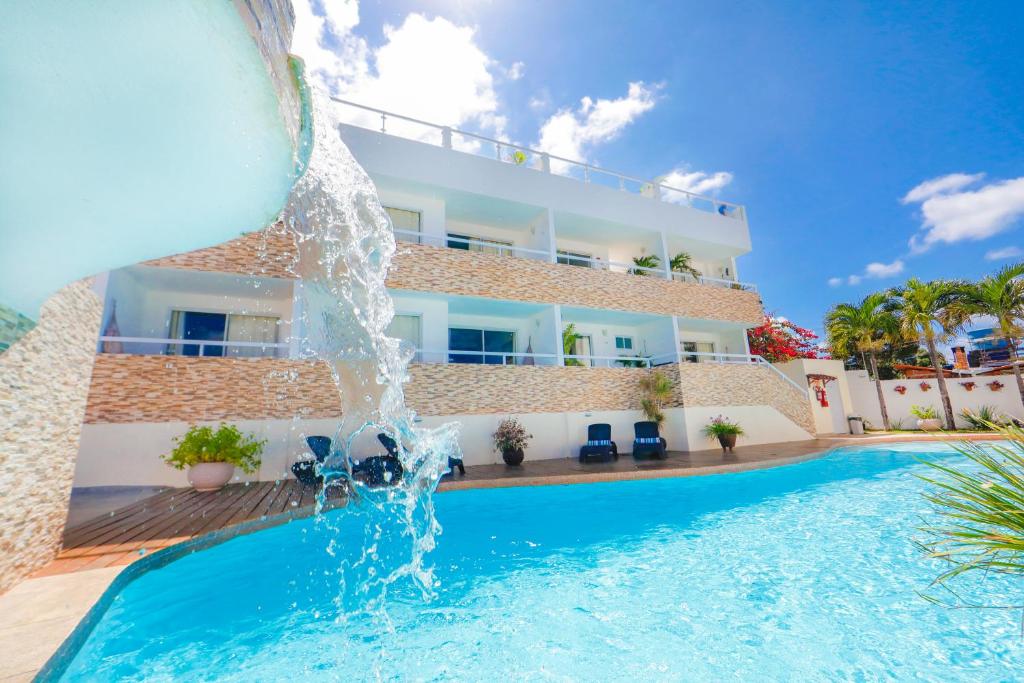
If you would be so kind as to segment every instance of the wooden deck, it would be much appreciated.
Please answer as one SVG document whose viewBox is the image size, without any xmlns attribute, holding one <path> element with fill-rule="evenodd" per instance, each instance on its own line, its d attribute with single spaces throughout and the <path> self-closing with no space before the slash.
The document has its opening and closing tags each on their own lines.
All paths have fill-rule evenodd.
<svg viewBox="0 0 1024 683">
<path fill-rule="evenodd" d="M 128 564 L 151 552 L 209 533 L 255 521 L 270 526 L 313 514 L 316 493 L 312 487 L 304 487 L 295 480 L 230 485 L 216 492 L 198 492 L 190 488 L 168 490 L 65 531 L 63 547 L 56 560 L 35 575 L 40 576 Z M 344 495 L 331 495 L 328 501 L 328 509 L 345 503 Z"/>
</svg>

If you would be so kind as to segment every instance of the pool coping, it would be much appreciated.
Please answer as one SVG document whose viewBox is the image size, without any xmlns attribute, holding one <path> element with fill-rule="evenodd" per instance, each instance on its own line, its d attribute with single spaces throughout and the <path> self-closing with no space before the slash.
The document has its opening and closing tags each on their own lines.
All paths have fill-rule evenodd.
<svg viewBox="0 0 1024 683">
<path fill-rule="evenodd" d="M 860 445 L 917 442 L 997 441 L 1005 439 L 991 434 L 971 433 L 956 436 L 940 435 L 870 435 L 863 437 L 835 438 L 835 444 L 816 451 L 795 456 L 752 462 L 682 468 L 587 473 L 516 478 L 442 482 L 434 493 L 465 490 L 646 480 L 741 473 L 797 464 L 821 458 L 841 449 Z M 147 572 L 160 568 L 185 556 L 223 543 L 237 537 L 310 517 L 315 513 L 315 506 L 309 506 L 270 517 L 252 520 L 224 528 L 160 549 L 128 565 L 119 573 L 31 680 L 42 683 L 59 680 L 114 600 L 126 586 Z"/>
</svg>

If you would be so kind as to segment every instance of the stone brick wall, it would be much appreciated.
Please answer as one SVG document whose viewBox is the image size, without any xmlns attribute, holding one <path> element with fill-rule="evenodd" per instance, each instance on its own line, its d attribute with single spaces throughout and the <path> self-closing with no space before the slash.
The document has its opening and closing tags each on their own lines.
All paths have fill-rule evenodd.
<svg viewBox="0 0 1024 683">
<path fill-rule="evenodd" d="M 142 356 L 101 354 L 96 358 L 85 423 L 186 422 L 253 419 L 332 418 L 340 416 L 337 393 L 325 364 L 277 359 Z M 648 369 L 621 368 L 416 364 L 410 367 L 411 380 L 406 386 L 407 405 L 423 416 L 473 414 L 640 409 L 638 381 Z M 681 405 L 677 397 L 669 407 Z"/>
<path fill-rule="evenodd" d="M 673 281 L 651 276 L 644 277 L 532 260 L 401 242 L 386 284 L 391 288 L 458 295 L 619 310 L 744 323 L 757 326 L 764 319 L 760 297 L 753 292 Z M 264 232 L 252 233 L 222 245 L 152 261 L 148 265 L 211 271 L 262 275 L 268 277 L 294 277 L 290 270 L 295 249 L 291 237 L 272 229 Z"/>
<path fill-rule="evenodd" d="M 798 389 L 780 377 L 769 367 L 752 364 L 679 363 L 681 398 L 685 406 L 731 406 L 768 405 L 773 407 L 812 435 L 815 433 L 813 416 L 806 392 Z"/>
<path fill-rule="evenodd" d="M 43 305 L 37 325 L 0 355 L 0 593 L 34 570 L 50 561 L 58 551 L 65 523 L 102 311 L 102 304 L 86 282 L 76 282 L 57 292 Z"/>
</svg>

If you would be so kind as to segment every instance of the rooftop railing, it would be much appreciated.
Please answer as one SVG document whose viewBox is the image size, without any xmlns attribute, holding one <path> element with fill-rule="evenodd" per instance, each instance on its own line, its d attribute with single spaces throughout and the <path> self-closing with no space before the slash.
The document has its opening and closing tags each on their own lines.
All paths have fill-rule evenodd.
<svg viewBox="0 0 1024 683">
<path fill-rule="evenodd" d="M 289 343 L 276 342 L 219 341 L 209 340 L 114 336 L 99 336 L 99 343 L 116 343 L 144 348 L 142 352 L 126 350 L 122 353 L 133 355 L 211 356 L 206 349 L 218 349 L 216 356 L 241 357 L 284 357 L 288 355 Z M 186 353 L 186 347 L 190 350 L 196 353 Z"/>
<path fill-rule="evenodd" d="M 698 194 L 654 180 L 646 180 L 632 176 L 512 143 L 368 106 L 332 96 L 334 103 L 364 112 L 349 123 L 373 130 L 379 120 L 379 132 L 387 134 L 395 134 L 462 152 L 469 153 L 522 167 L 526 169 L 570 177 L 589 184 L 598 184 L 656 200 L 676 204 L 746 222 L 745 206 Z M 389 132 L 389 121 L 393 128 Z"/>
<path fill-rule="evenodd" d="M 757 292 L 756 284 L 702 276 L 697 277 L 687 274 L 668 271 L 663 267 L 647 267 L 629 263 L 614 261 L 574 254 L 568 254 L 524 247 L 500 242 L 455 236 L 450 234 L 436 235 L 401 229 L 394 229 L 394 233 L 399 241 L 431 246 L 455 248 L 475 252 L 537 260 L 544 260 L 565 265 L 638 275 L 651 276 L 718 287 Z"/>
<path fill-rule="evenodd" d="M 678 355 L 679 362 L 684 363 L 746 364 L 754 364 L 767 367 L 782 379 L 800 391 L 806 393 L 808 388 L 800 385 L 760 355 L 710 352 L 693 352 L 681 351 Z"/>
</svg>

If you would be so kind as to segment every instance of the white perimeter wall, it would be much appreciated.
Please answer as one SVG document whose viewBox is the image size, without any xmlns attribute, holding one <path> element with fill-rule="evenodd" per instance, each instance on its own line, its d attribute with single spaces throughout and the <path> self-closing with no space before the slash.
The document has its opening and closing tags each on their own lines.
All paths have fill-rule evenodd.
<svg viewBox="0 0 1024 683">
<path fill-rule="evenodd" d="M 165 465 L 159 457 L 173 448 L 173 439 L 186 431 L 189 425 L 181 422 L 168 423 L 106 424 L 87 424 L 83 426 L 74 482 L 75 487 L 135 485 L 187 486 L 186 473 Z M 810 439 L 809 435 L 773 408 L 764 406 L 668 408 L 662 432 L 671 451 L 717 449 L 717 443 L 707 440 L 699 432 L 714 416 L 721 415 L 740 422 L 750 436 L 740 438 L 737 448 L 751 445 Z M 578 456 L 578 448 L 586 441 L 588 424 L 604 422 L 611 424 L 613 437 L 623 455 L 632 452 L 633 423 L 645 419 L 639 411 L 593 411 L 584 413 L 543 413 L 515 415 L 534 436 L 526 453 L 527 461 Z M 318 434 L 333 436 L 337 420 L 243 420 L 234 422 L 241 430 L 268 441 L 259 473 L 249 476 L 236 471 L 237 481 L 258 480 L 267 481 L 291 477 L 290 467 L 296 460 L 310 457 L 304 437 Z M 501 463 L 501 455 L 493 450 L 492 435 L 503 415 L 458 415 L 424 418 L 419 426 L 434 427 L 451 421 L 460 423 L 460 441 L 467 465 Z M 384 452 L 371 433 L 359 442 L 357 450 L 363 456 Z"/>
<path fill-rule="evenodd" d="M 1024 420 L 1024 407 L 1012 376 L 996 377 L 981 377 L 973 380 L 963 379 L 947 379 L 946 382 L 958 426 L 967 426 L 959 417 L 960 411 L 965 408 L 976 411 L 983 405 L 991 406 L 1000 412 Z M 883 393 L 891 420 L 905 420 L 905 429 L 916 429 L 916 419 L 909 413 L 912 406 L 934 406 L 941 417 L 942 407 L 937 381 L 933 378 L 928 380 L 916 379 L 882 380 Z M 867 371 L 847 371 L 848 386 L 855 409 L 875 427 L 882 428 L 881 414 L 874 382 L 868 379 Z M 993 391 L 986 385 L 997 378 L 1004 386 L 1000 391 Z M 962 382 L 973 381 L 977 384 L 972 391 L 967 391 Z M 924 381 L 931 385 L 930 391 L 923 391 L 919 385 Z M 895 386 L 906 386 L 906 392 L 902 395 L 895 391 Z"/>
</svg>

